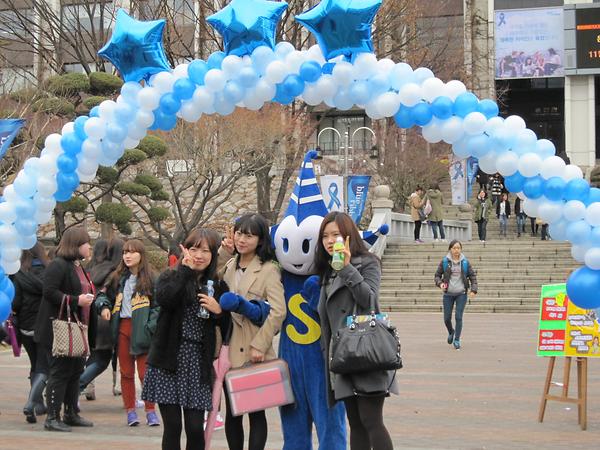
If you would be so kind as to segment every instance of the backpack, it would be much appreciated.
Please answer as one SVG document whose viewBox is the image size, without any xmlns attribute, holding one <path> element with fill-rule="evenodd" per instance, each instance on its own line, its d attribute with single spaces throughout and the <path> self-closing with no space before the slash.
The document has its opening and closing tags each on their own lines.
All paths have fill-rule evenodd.
<svg viewBox="0 0 600 450">
<path fill-rule="evenodd" d="M 465 257 L 462 260 L 462 271 L 465 275 L 465 277 L 468 273 L 468 261 Z M 447 270 L 449 263 L 448 257 L 444 257 L 442 261 L 443 271 L 444 272 Z"/>
</svg>

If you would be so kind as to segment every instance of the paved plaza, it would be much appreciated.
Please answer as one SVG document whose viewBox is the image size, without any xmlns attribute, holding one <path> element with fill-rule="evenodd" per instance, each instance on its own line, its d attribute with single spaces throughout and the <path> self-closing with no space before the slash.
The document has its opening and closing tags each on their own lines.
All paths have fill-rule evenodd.
<svg viewBox="0 0 600 450">
<path fill-rule="evenodd" d="M 577 422 L 577 411 L 573 404 L 549 402 L 544 423 L 537 423 L 537 414 L 547 366 L 547 360 L 535 356 L 537 329 L 537 314 L 466 314 L 462 340 L 463 349 L 458 352 L 445 343 L 446 336 L 441 314 L 397 313 L 391 315 L 401 332 L 405 368 L 398 372 L 402 395 L 392 397 L 386 402 L 385 419 L 396 449 L 594 449 L 600 447 L 600 374 L 596 371 L 600 362 L 589 361 L 588 430 L 581 432 Z M 89 402 L 82 398 L 82 415 L 96 423 L 92 429 L 75 429 L 73 433 L 62 434 L 43 431 L 43 420 L 34 425 L 26 424 L 21 411 L 28 388 L 26 356 L 15 360 L 7 350 L 0 353 L 0 450 L 43 449 L 117 449 L 136 448 L 159 449 L 162 429 L 143 426 L 126 428 L 120 398 L 111 395 L 111 373 L 105 372 L 97 382 L 97 400 Z M 274 409 L 268 412 L 269 426 L 268 449 L 282 449 L 282 441 L 278 415 Z M 215 450 L 227 450 L 224 431 L 217 431 L 213 441 Z M 575 395 L 576 380 L 573 368 L 571 395 Z M 562 377 L 562 361 L 558 361 L 556 374 Z"/>
</svg>

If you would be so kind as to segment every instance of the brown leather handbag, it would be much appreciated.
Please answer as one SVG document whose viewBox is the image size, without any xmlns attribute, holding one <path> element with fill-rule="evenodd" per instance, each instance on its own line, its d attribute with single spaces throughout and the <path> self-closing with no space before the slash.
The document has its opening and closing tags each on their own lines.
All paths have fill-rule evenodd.
<svg viewBox="0 0 600 450">
<path fill-rule="evenodd" d="M 74 322 L 72 319 L 70 304 L 67 300 L 66 294 L 61 303 L 58 317 L 52 321 L 53 335 L 52 356 L 57 357 L 85 358 L 90 355 L 88 339 L 88 327 L 80 321 L 75 310 L 73 313 Z M 66 319 L 62 316 L 66 305 Z"/>
</svg>

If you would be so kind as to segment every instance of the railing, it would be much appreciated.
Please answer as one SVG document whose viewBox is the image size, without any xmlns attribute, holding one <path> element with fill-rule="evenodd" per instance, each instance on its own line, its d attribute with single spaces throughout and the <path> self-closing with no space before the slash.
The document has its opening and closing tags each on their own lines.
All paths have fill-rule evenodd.
<svg viewBox="0 0 600 450">
<path fill-rule="evenodd" d="M 403 239 L 414 240 L 414 221 L 409 214 L 395 213 L 391 213 L 390 237 L 396 239 Z M 444 220 L 443 223 L 445 234 L 445 238 L 449 241 L 455 239 L 462 241 L 470 241 L 472 237 L 472 222 L 467 220 Z M 427 222 L 423 222 L 420 235 L 422 239 L 433 239 L 433 235 L 431 227 Z"/>
</svg>

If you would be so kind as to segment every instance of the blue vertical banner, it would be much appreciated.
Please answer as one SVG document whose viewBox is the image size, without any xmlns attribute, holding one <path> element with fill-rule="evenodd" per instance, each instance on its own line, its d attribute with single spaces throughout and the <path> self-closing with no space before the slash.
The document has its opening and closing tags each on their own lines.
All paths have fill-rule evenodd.
<svg viewBox="0 0 600 450">
<path fill-rule="evenodd" d="M 9 147 L 12 142 L 26 121 L 22 119 L 4 119 L 0 121 L 0 159 L 2 159 Z"/>
<path fill-rule="evenodd" d="M 371 177 L 367 175 L 354 175 L 348 177 L 347 185 L 348 201 L 348 213 L 357 224 L 360 222 L 366 203 L 370 179 Z"/>
<path fill-rule="evenodd" d="M 472 195 L 472 187 L 475 181 L 478 172 L 479 166 L 478 159 L 475 157 L 469 157 L 467 160 L 467 198 L 470 198 Z"/>
</svg>

